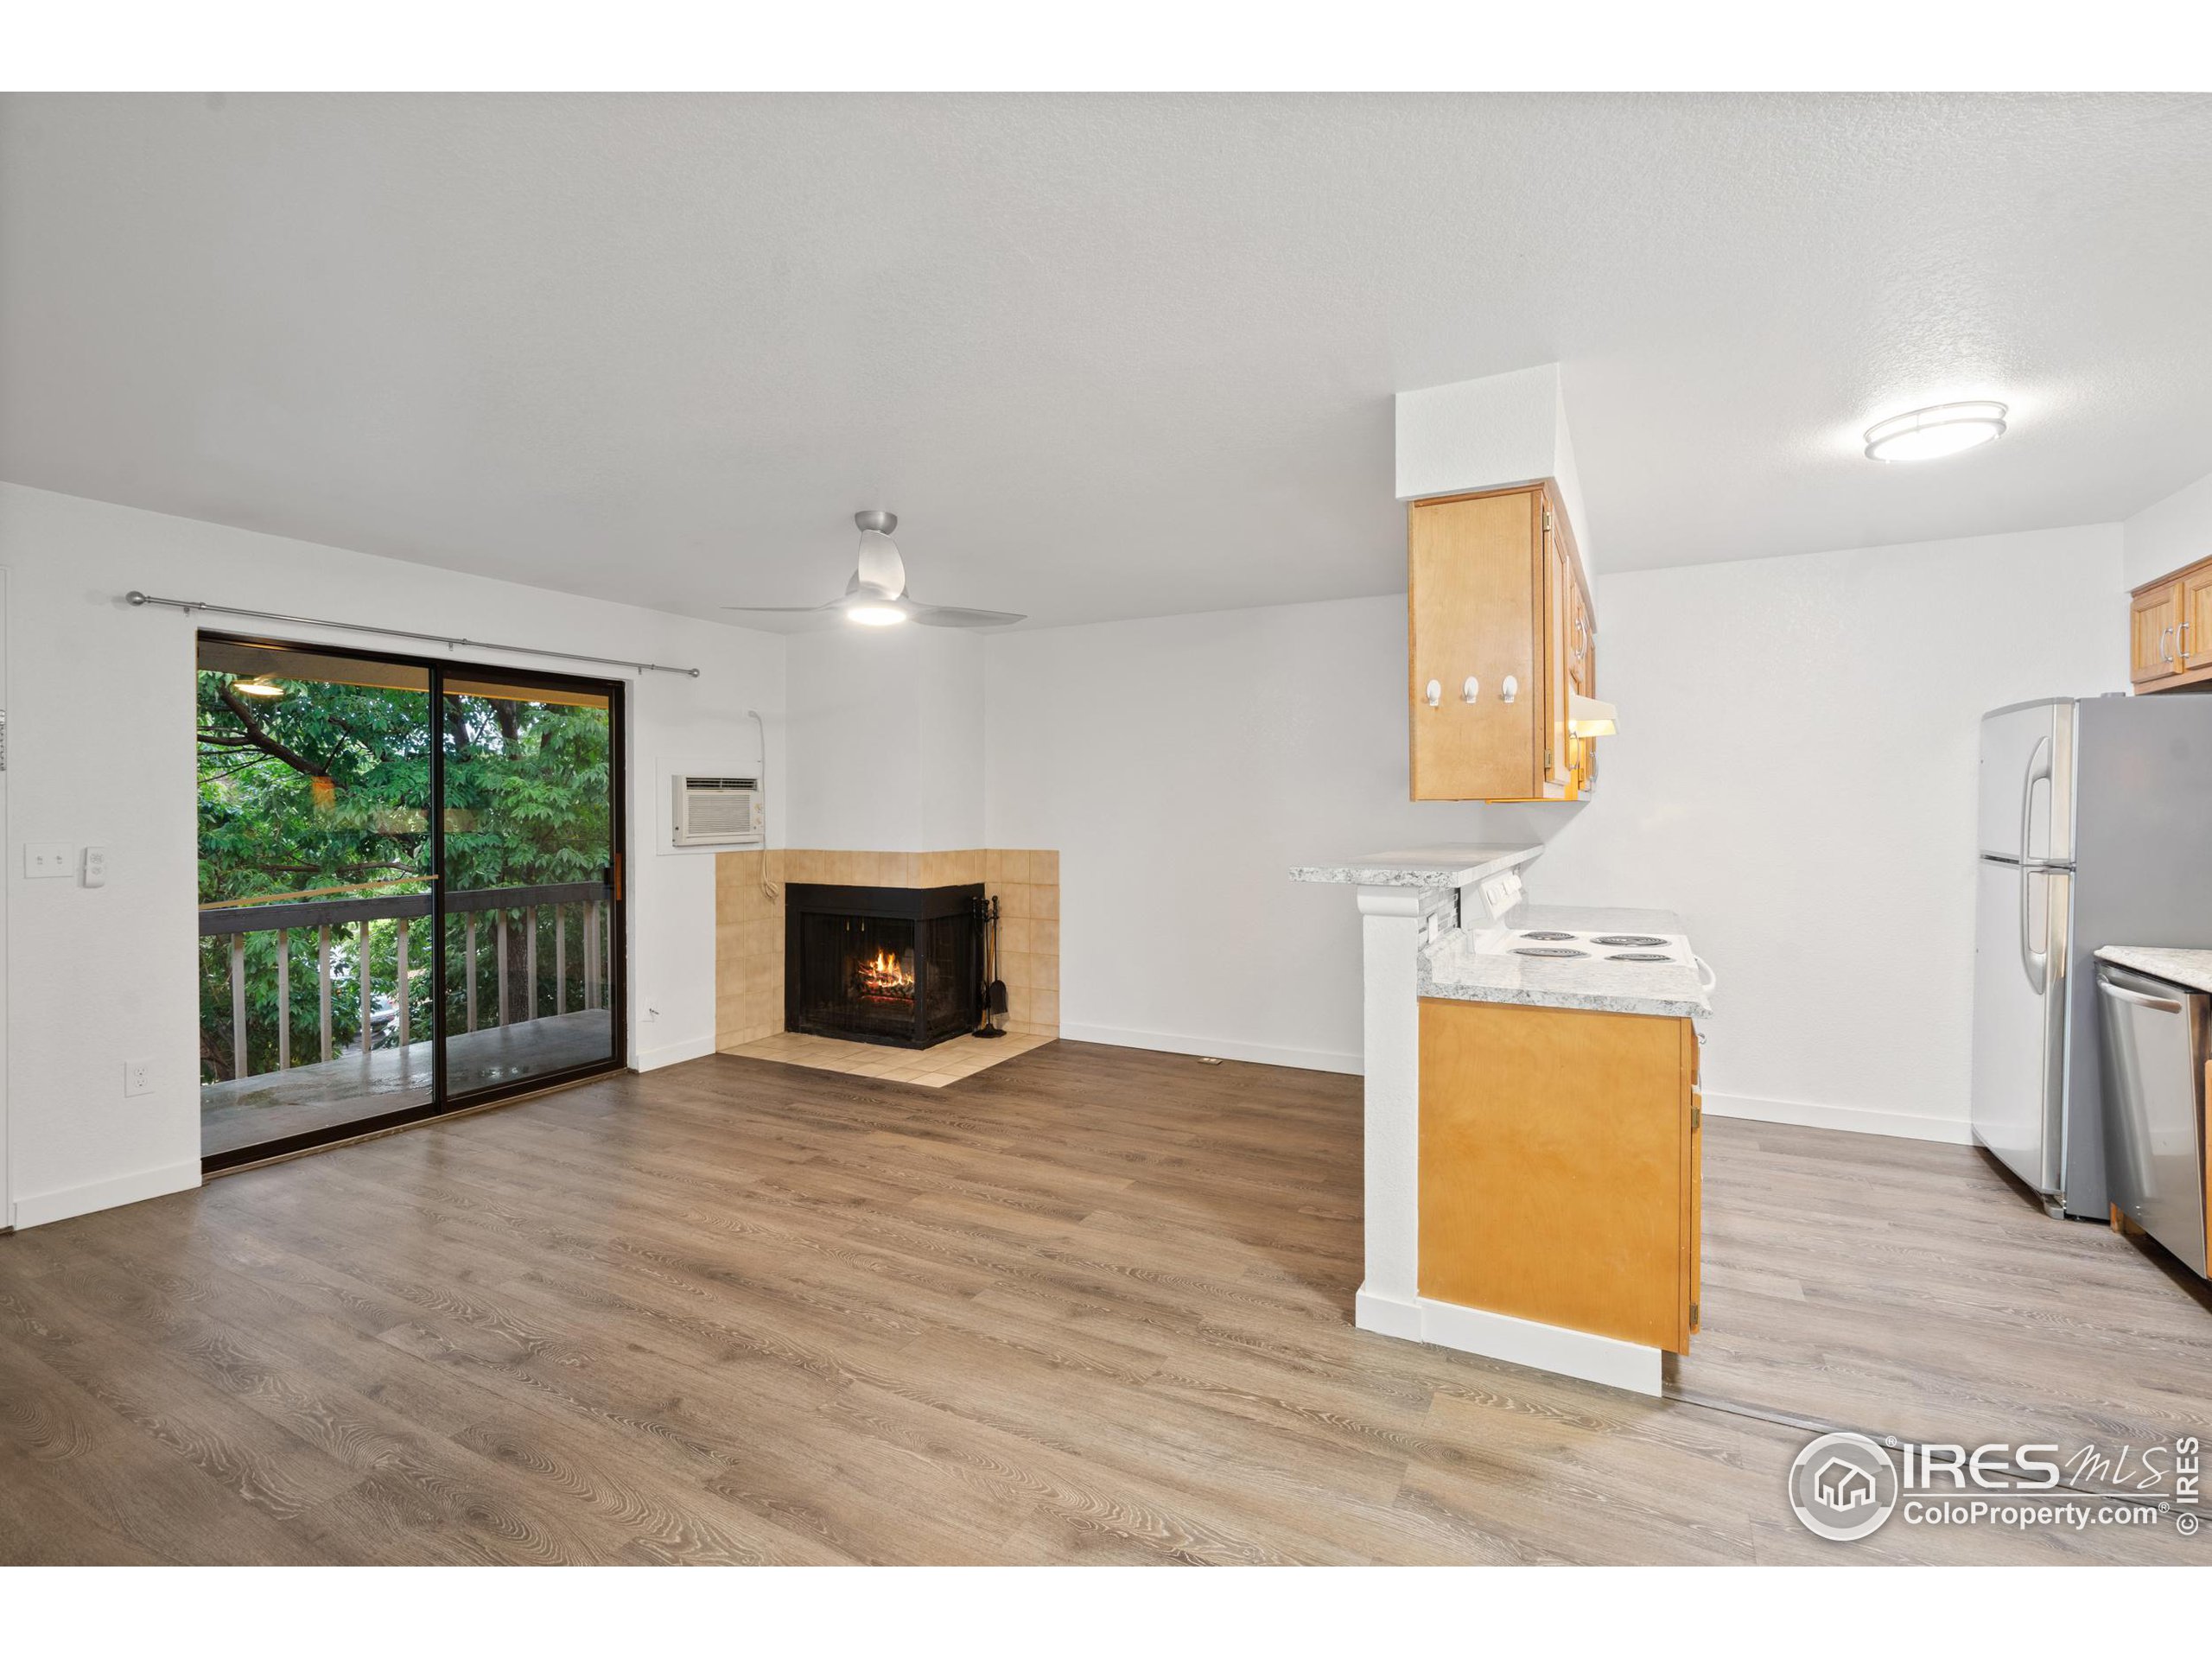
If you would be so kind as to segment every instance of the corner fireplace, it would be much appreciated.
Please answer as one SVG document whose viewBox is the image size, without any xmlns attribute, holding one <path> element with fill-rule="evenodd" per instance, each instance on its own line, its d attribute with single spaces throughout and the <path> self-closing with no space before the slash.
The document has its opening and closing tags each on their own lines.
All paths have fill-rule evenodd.
<svg viewBox="0 0 2212 1659">
<path fill-rule="evenodd" d="M 785 886 L 785 1027 L 792 1031 L 912 1048 L 927 1047 L 976 1029 L 981 1017 L 982 884 L 921 889 L 791 883 Z"/>
</svg>

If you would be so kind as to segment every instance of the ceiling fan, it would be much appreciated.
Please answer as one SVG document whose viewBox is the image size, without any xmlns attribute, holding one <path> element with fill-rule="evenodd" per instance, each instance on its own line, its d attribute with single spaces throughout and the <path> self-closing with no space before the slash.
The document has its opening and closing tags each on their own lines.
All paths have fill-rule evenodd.
<svg viewBox="0 0 2212 1659">
<path fill-rule="evenodd" d="M 909 621 L 937 627 L 976 628 L 1007 626 L 1026 620 L 1021 614 L 970 608 L 925 605 L 910 599 L 904 563 L 891 534 L 898 524 L 895 513 L 870 509 L 853 515 L 861 535 L 856 569 L 842 596 L 820 605 L 805 607 L 726 606 L 724 609 L 766 613 L 801 614 L 841 613 L 850 621 L 862 626 L 889 626 Z"/>
</svg>

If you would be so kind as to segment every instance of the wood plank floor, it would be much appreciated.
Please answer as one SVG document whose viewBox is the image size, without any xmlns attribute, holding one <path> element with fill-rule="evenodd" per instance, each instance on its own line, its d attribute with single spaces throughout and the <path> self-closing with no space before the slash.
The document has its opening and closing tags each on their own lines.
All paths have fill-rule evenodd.
<svg viewBox="0 0 2212 1659">
<path fill-rule="evenodd" d="M 1357 1079 L 1058 1042 L 941 1090 L 716 1056 L 219 1179 L 203 1190 L 0 1237 L 0 1561 L 485 1562 L 1419 1562 L 2203 1560 L 2206 1553 L 2170 1535 L 1885 1532 L 1861 1546 L 1827 1546 L 1796 1527 L 1781 1490 L 1802 1432 L 1681 1402 L 1648 1401 L 1356 1332 L 1349 1313 L 1360 1268 L 1359 1087 Z M 1716 1122 L 1708 1214 L 1730 1240 L 1763 1198 L 1757 1141 Z M 1818 1184 L 1816 1161 L 1783 1147 L 1789 1181 Z"/>
<path fill-rule="evenodd" d="M 1703 1331 L 1674 1372 L 1680 1389 L 1904 1438 L 1972 1445 L 1986 1441 L 2142 1446 L 2212 1431 L 2212 1294 L 2164 1251 L 2090 1224 L 2056 1220 L 1981 1151 L 1970 1147 L 1707 1117 Z"/>
</svg>

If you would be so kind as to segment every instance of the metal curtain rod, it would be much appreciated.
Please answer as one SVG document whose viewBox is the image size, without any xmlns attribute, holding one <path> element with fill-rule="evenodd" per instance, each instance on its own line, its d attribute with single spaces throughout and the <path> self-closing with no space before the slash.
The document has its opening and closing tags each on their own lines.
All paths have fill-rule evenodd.
<svg viewBox="0 0 2212 1659">
<path fill-rule="evenodd" d="M 184 613 L 204 612 L 273 622 L 359 632 L 441 644 L 450 649 L 467 648 L 532 655 L 564 660 L 635 669 L 639 672 L 668 672 L 699 678 L 702 671 L 622 658 L 505 645 L 464 638 L 283 614 L 152 595 L 134 589 L 124 597 L 133 607 L 156 606 L 177 609 Z"/>
</svg>

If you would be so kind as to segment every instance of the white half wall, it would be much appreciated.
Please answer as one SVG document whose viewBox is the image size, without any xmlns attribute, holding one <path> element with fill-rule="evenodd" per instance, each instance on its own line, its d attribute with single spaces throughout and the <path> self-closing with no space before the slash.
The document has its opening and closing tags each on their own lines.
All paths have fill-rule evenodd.
<svg viewBox="0 0 2212 1659">
<path fill-rule="evenodd" d="M 1734 1110 L 1955 1140 L 1967 1114 L 1974 767 L 1979 715 L 2009 701 L 2124 687 L 2120 526 L 2105 526 L 1608 575 L 1599 584 L 1601 685 L 1621 709 L 1622 734 L 1603 741 L 1599 790 L 1574 805 L 1499 807 L 1408 802 L 1403 700 L 1404 600 L 1395 596 L 995 636 L 987 650 L 987 828 L 991 843 L 1060 848 L 1063 1035 L 1333 1069 L 1357 1068 L 1361 1044 L 1361 937 L 1346 892 L 1290 884 L 1286 868 L 1398 844 L 1542 839 L 1548 850 L 1524 874 L 1543 901 L 1677 909 L 1721 978 L 1707 1058 L 1707 1090 Z"/>
<path fill-rule="evenodd" d="M 2131 590 L 2172 571 L 2212 556 L 2212 474 L 2137 512 L 2124 522 L 2125 584 Z M 2113 624 L 2116 630 L 2124 625 L 2117 618 Z"/>
<path fill-rule="evenodd" d="M 126 607 L 119 596 L 130 588 L 276 612 L 459 633 L 699 667 L 702 677 L 636 676 L 630 702 L 629 874 L 632 1064 L 646 1067 L 712 1052 L 715 1029 L 714 863 L 709 859 L 645 857 L 661 820 L 656 755 L 753 756 L 757 739 L 744 710 L 758 708 L 770 726 L 771 841 L 777 834 L 785 642 L 766 634 L 48 493 L 0 484 L 0 564 L 9 574 L 10 741 L 7 1068 L 14 1218 L 26 1225 L 198 1183 L 194 633 L 226 620 Z M 110 851 L 105 887 L 21 877 L 24 842 L 104 844 Z M 244 625 L 235 630 L 361 648 L 368 637 L 302 627 Z M 154 1060 L 154 1092 L 125 1099 L 121 1064 L 126 1058 Z M 470 657 L 525 668 L 561 666 L 524 656 L 474 650 Z"/>
</svg>

